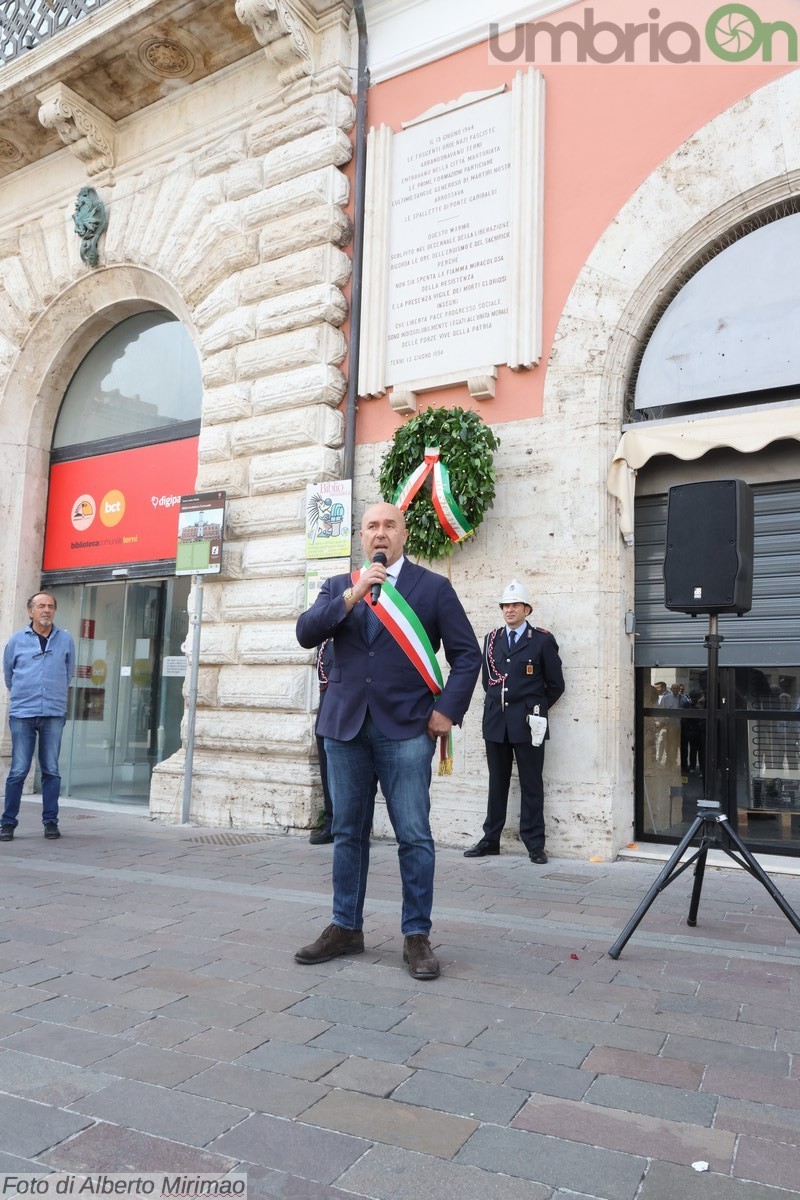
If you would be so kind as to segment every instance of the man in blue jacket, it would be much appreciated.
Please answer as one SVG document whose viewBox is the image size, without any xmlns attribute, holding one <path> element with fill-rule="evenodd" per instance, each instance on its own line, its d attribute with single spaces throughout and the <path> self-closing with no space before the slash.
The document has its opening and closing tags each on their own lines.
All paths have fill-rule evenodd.
<svg viewBox="0 0 800 1200">
<path fill-rule="evenodd" d="M 52 595 L 40 591 L 30 598 L 27 605 L 30 623 L 11 637 L 5 648 L 3 662 L 5 683 L 10 692 L 9 722 L 12 740 L 12 758 L 5 789 L 5 805 L 0 824 L 0 841 L 12 841 L 17 824 L 23 786 L 31 765 L 38 736 L 38 756 L 42 780 L 42 816 L 45 838 L 60 838 L 58 804 L 60 792 L 59 754 L 67 710 L 68 687 L 75 668 L 75 649 L 71 635 L 54 624 L 56 601 Z"/>
<path fill-rule="evenodd" d="M 329 783 L 333 802 L 333 921 L 314 943 L 301 948 L 294 957 L 299 963 L 314 964 L 365 950 L 362 928 L 374 799 L 373 777 L 377 775 L 397 840 L 402 889 L 402 932 L 404 936 L 404 958 L 413 977 L 433 980 L 440 970 L 430 945 L 435 851 L 429 823 L 431 762 L 438 738 L 448 736 L 453 725 L 462 722 L 480 670 L 480 646 L 450 581 L 404 558 L 406 531 L 404 513 L 392 504 L 378 503 L 365 510 L 361 531 L 362 548 L 367 562 L 361 571 L 335 576 L 324 583 L 313 606 L 298 618 L 297 639 L 307 650 L 332 637 L 335 655 L 317 728 L 325 740 Z M 434 655 L 442 644 L 451 670 L 443 687 L 436 678 L 442 676 Z"/>
</svg>

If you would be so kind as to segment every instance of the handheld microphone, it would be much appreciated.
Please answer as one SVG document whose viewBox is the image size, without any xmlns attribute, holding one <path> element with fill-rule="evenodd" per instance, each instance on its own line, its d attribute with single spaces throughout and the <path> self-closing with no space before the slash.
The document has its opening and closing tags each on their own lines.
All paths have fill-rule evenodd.
<svg viewBox="0 0 800 1200">
<path fill-rule="evenodd" d="M 370 597 L 372 606 L 377 605 L 383 586 L 379 583 L 373 583 L 371 589 Z M 378 551 L 373 556 L 372 563 L 380 564 L 385 566 L 387 562 L 387 557 L 384 552 Z"/>
</svg>

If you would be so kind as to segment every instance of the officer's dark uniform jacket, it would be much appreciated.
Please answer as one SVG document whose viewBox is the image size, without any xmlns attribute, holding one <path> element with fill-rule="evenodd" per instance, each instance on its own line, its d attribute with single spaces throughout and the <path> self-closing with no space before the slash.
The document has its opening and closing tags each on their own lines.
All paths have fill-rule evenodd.
<svg viewBox="0 0 800 1200">
<path fill-rule="evenodd" d="M 545 716 L 563 693 L 565 688 L 557 641 L 550 632 L 532 626 L 526 621 L 518 630 L 519 637 L 513 650 L 508 649 L 505 626 L 490 632 L 485 638 L 483 650 L 482 682 L 486 693 L 483 718 L 483 736 L 486 741 L 504 742 L 507 734 L 510 743 L 531 743 L 531 732 L 526 718 L 538 705 L 539 715 Z M 505 708 L 500 694 L 505 689 Z M 502 683 L 496 680 L 503 675 L 507 677 Z"/>
</svg>

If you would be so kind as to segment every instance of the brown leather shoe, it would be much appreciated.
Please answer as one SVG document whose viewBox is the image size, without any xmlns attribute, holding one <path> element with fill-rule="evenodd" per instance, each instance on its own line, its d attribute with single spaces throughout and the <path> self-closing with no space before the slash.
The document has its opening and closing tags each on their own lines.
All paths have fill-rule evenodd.
<svg viewBox="0 0 800 1200">
<path fill-rule="evenodd" d="M 435 979 L 440 973 L 439 963 L 432 951 L 429 939 L 423 935 L 407 935 L 404 940 L 403 961 L 408 964 L 409 973 L 415 978 L 420 979 Z"/>
<path fill-rule="evenodd" d="M 363 932 L 359 930 L 349 930 L 331 923 L 315 942 L 301 948 L 294 957 L 298 963 L 307 964 L 323 963 L 341 955 L 354 955 L 364 952 Z"/>
</svg>

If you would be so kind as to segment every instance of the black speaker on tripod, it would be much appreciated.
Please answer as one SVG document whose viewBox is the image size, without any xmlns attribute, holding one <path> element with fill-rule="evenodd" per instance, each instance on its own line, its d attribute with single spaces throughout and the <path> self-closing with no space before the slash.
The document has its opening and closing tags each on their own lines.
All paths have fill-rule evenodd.
<svg viewBox="0 0 800 1200">
<path fill-rule="evenodd" d="M 719 797 L 718 726 L 718 652 L 723 639 L 718 632 L 719 612 L 744 614 L 752 607 L 754 512 L 752 491 L 743 481 L 734 479 L 673 486 L 668 493 L 667 540 L 664 568 L 666 609 L 692 614 L 708 613 L 709 630 L 705 640 L 707 657 L 705 765 L 705 798 L 699 800 L 696 818 L 608 953 L 615 960 L 659 893 L 694 864 L 695 872 L 687 925 L 696 925 L 708 851 L 716 847 L 762 884 L 799 934 L 800 919 L 747 848 L 723 811 Z M 700 845 L 685 862 L 681 859 L 697 837 Z M 676 713 L 670 719 L 681 719 Z"/>
<path fill-rule="evenodd" d="M 754 521 L 753 492 L 743 480 L 726 479 L 673 486 L 669 489 L 667 517 L 666 550 L 664 564 L 665 608 L 690 614 L 707 613 L 747 613 L 752 605 Z"/>
</svg>

